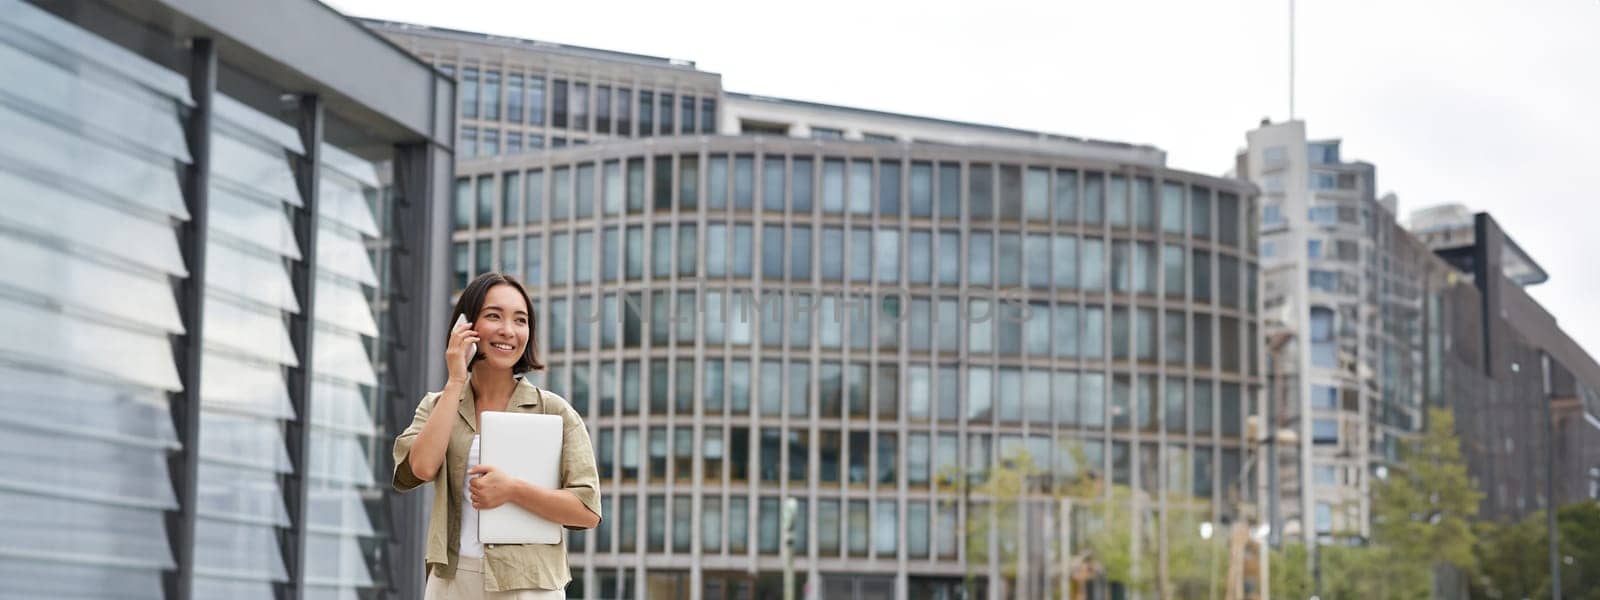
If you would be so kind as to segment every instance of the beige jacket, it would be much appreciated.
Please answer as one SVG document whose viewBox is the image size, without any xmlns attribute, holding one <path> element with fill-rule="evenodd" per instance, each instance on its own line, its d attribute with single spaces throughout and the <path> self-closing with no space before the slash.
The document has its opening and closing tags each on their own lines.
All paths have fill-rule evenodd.
<svg viewBox="0 0 1600 600">
<path fill-rule="evenodd" d="M 434 478 L 434 498 L 427 536 L 426 563 L 435 576 L 453 579 L 458 561 L 464 478 L 472 439 L 477 433 L 476 408 L 470 381 L 464 387 L 458 410 L 458 421 L 452 431 L 443 467 L 447 471 Z M 595 456 L 587 429 L 580 416 L 565 399 L 553 393 L 536 388 L 524 378 L 520 378 L 505 411 L 559 415 L 565 421 L 560 474 L 562 488 L 572 493 L 599 517 L 601 512 Z M 484 581 L 486 591 L 503 591 L 523 589 L 561 589 L 571 580 L 565 538 L 558 544 L 485 544 Z M 409 461 L 411 446 L 427 421 L 441 394 L 435 392 L 424 397 L 418 406 L 412 424 L 396 438 L 393 451 L 396 466 L 392 485 L 399 491 L 407 491 L 426 483 L 416 477 Z"/>
</svg>

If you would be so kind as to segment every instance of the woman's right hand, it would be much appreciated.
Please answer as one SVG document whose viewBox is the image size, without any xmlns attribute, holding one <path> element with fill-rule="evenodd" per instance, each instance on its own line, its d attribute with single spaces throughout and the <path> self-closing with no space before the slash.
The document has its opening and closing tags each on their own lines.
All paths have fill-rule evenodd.
<svg viewBox="0 0 1600 600">
<path fill-rule="evenodd" d="M 469 372 L 469 361 L 471 357 L 467 356 L 468 348 L 479 341 L 478 335 L 469 322 L 462 322 L 453 328 L 445 350 L 449 382 L 464 383 Z"/>
</svg>

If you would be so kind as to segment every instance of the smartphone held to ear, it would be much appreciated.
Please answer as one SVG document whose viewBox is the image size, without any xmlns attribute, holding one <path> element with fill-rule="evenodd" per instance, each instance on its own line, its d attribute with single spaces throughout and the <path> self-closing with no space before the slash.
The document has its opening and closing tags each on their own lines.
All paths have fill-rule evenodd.
<svg viewBox="0 0 1600 600">
<path fill-rule="evenodd" d="M 477 343 L 471 343 L 468 347 L 466 354 L 467 359 L 469 363 L 472 361 L 476 354 Z M 464 314 L 460 314 L 452 327 L 453 332 L 457 326 L 468 323 Z"/>
</svg>

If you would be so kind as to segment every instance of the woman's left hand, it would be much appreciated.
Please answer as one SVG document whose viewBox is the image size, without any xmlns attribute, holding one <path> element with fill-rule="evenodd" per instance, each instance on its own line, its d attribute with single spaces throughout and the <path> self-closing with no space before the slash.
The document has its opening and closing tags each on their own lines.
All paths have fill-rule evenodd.
<svg viewBox="0 0 1600 600">
<path fill-rule="evenodd" d="M 469 475 L 477 475 L 469 480 L 470 497 L 474 508 L 484 510 L 495 508 L 511 501 L 520 482 L 497 468 L 489 465 L 478 465 L 469 470 Z"/>
</svg>

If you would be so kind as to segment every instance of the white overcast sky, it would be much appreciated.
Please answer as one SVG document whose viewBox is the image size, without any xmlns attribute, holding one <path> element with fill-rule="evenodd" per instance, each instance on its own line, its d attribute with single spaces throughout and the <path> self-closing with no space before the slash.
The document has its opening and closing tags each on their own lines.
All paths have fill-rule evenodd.
<svg viewBox="0 0 1600 600">
<path fill-rule="evenodd" d="M 903 2 L 815 0 L 807 2 L 535 2 L 515 0 L 328 0 L 333 7 L 354 15 L 692 60 L 700 69 L 720 73 L 728 90 L 1159 146 L 1176 168 L 1218 175 L 1228 170 L 1248 131 L 1264 116 L 1280 121 L 1288 117 L 1288 0 L 1190 0 Z M 1600 272 L 1593 237 L 1600 229 L 1600 0 L 1299 0 L 1297 116 L 1306 120 L 1311 137 L 1344 139 L 1344 157 L 1376 164 L 1379 190 L 1398 193 L 1403 218 L 1416 208 L 1451 202 L 1490 212 L 1552 276 L 1531 292 L 1587 350 L 1600 353 Z"/>
</svg>

